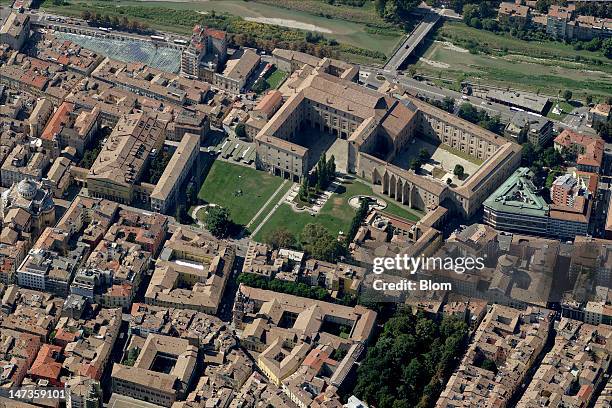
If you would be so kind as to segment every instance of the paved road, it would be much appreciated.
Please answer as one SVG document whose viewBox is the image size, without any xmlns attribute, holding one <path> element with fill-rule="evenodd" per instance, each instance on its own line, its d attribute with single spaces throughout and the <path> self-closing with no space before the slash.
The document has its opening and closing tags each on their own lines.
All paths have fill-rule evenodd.
<svg viewBox="0 0 612 408">
<path fill-rule="evenodd" d="M 406 60 L 415 50 L 420 44 L 426 36 L 440 19 L 440 15 L 433 12 L 428 12 L 424 17 L 422 22 L 408 35 L 402 44 L 391 57 L 383 67 L 385 69 L 395 71 L 399 69 Z"/>
<path fill-rule="evenodd" d="M 97 27 L 91 26 L 84 20 L 77 18 L 73 18 L 47 13 L 42 10 L 33 10 L 26 13 L 30 15 L 33 24 L 43 26 L 51 25 L 64 28 L 71 32 L 76 31 L 84 31 L 91 32 L 95 35 L 102 36 L 120 37 L 124 39 L 153 43 L 150 36 L 120 31 L 113 31 L 109 33 L 98 31 Z M 163 36 L 167 38 L 167 45 L 174 47 L 180 47 L 172 42 L 177 39 L 186 40 L 190 38 L 173 33 L 156 31 L 155 34 Z M 164 42 L 157 42 L 158 45 L 164 45 Z"/>
<path fill-rule="evenodd" d="M 431 84 L 426 81 L 419 81 L 408 76 L 396 73 L 386 70 L 376 69 L 375 67 L 361 66 L 360 71 L 361 79 L 367 87 L 376 88 L 383 84 L 376 76 L 383 76 L 390 82 L 400 85 L 409 93 L 415 95 L 424 96 L 430 99 L 440 101 L 447 97 L 454 99 L 456 107 L 464 102 L 468 102 L 479 109 L 487 111 L 491 116 L 495 116 L 499 115 L 502 123 L 508 123 L 517 111 L 511 109 L 508 106 L 489 101 L 484 98 L 473 96 L 466 97 L 459 92 L 444 88 Z M 562 121 L 551 119 L 557 131 L 561 131 L 565 128 L 587 134 L 595 134 L 596 132 L 591 128 L 586 126 L 588 107 L 583 107 L 575 109 L 564 117 Z"/>
</svg>

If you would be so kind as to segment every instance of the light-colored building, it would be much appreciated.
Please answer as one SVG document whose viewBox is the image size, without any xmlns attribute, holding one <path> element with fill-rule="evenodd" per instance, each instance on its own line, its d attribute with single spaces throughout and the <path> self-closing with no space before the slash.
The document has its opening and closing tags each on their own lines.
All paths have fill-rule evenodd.
<svg viewBox="0 0 612 408">
<path fill-rule="evenodd" d="M 499 230 L 512 231 L 522 233 L 557 237 L 563 239 L 572 239 L 578 235 L 587 235 L 593 201 L 591 192 L 583 190 L 581 194 L 572 195 L 571 206 L 560 202 L 556 204 L 548 204 L 539 193 L 532 181 L 534 175 L 529 168 L 520 168 L 484 201 L 484 212 L 483 219 L 485 223 Z M 556 192 L 559 200 L 562 200 L 561 185 L 557 185 Z"/>
<path fill-rule="evenodd" d="M 551 141 L 553 134 L 553 122 L 544 117 L 537 116 L 527 112 L 517 112 L 506 126 L 504 132 L 505 136 L 518 143 L 530 142 L 536 148 L 544 147 Z"/>
<path fill-rule="evenodd" d="M 227 57 L 227 34 L 223 31 L 196 25 L 193 30 L 189 43 L 182 51 L 181 56 L 181 74 L 187 77 L 203 79 L 208 82 L 212 82 L 213 76 L 216 71 L 218 65 L 224 63 Z"/>
<path fill-rule="evenodd" d="M 3 192 L 0 198 L 0 216 L 2 217 L 3 227 L 9 227 L 18 231 L 32 233 L 34 237 L 38 236 L 45 228 L 55 223 L 55 204 L 51 193 L 42 183 L 27 179 L 12 185 L 10 188 Z"/>
<path fill-rule="evenodd" d="M 248 350 L 260 353 L 269 348 L 282 348 L 292 353 L 293 348 L 301 345 L 300 338 L 317 338 L 317 344 L 330 345 L 334 348 L 347 347 L 355 343 L 367 342 L 372 334 L 377 313 L 362 306 L 350 307 L 246 286 L 241 284 L 234 304 L 233 323 L 242 332 L 241 344 Z M 346 333 L 341 336 L 326 327 L 336 327 L 338 333 Z"/>
<path fill-rule="evenodd" d="M 30 31 L 30 16 L 27 14 L 23 14 L 12 12 L 8 17 L 0 29 L 0 43 L 5 43 L 15 50 L 20 50 L 29 37 Z"/>
<path fill-rule="evenodd" d="M 159 151 L 164 143 L 165 125 L 145 112 L 123 116 L 113 130 L 87 175 L 87 185 L 89 194 L 94 197 L 105 198 L 121 203 L 130 204 L 137 197 L 136 185 L 140 180 L 154 151 Z"/>
<path fill-rule="evenodd" d="M 476 331 L 468 349 L 457 370 L 452 375 L 441 394 L 436 404 L 436 408 L 486 406 L 506 407 L 514 393 L 522 384 L 527 374 L 545 345 L 553 320 L 553 312 L 545 309 L 529 308 L 525 312 L 499 305 L 493 305 Z"/>
<path fill-rule="evenodd" d="M 0 176 L 3 187 L 9 187 L 23 180 L 33 180 L 40 181 L 44 172 L 50 161 L 49 156 L 44 153 L 31 144 L 18 144 L 8 155 L 5 160 L 0 169 Z"/>
<path fill-rule="evenodd" d="M 234 58 L 227 61 L 225 70 L 221 73 L 214 74 L 214 85 L 218 88 L 233 94 L 238 94 L 243 92 L 248 79 L 258 67 L 261 60 L 260 56 L 254 51 L 250 49 L 245 49 L 243 53 L 237 58 Z"/>
<path fill-rule="evenodd" d="M 66 408 L 102 408 L 102 389 L 99 382 L 90 378 L 82 376 L 78 376 L 68 380 L 65 384 L 66 388 Z"/>
<path fill-rule="evenodd" d="M 534 408 L 544 406 L 552 406 L 579 407 L 586 406 L 594 400 L 595 394 L 609 367 L 612 350 L 612 329 L 604 326 L 593 326 L 574 320 L 562 318 L 556 330 L 556 335 L 553 347 L 544 357 L 522 397 L 517 403 L 516 408 Z"/>
<path fill-rule="evenodd" d="M 175 400 L 184 397 L 192 382 L 196 367 L 198 355 L 198 348 L 190 344 L 188 340 L 155 334 L 150 334 L 146 339 L 133 366 L 114 363 L 112 370 L 112 391 L 135 399 L 153 403 L 165 407 L 171 407 Z"/>
<path fill-rule="evenodd" d="M 158 306 L 190 309 L 212 314 L 216 314 L 220 305 L 227 282 L 232 272 L 235 256 L 235 249 L 209 235 L 200 234 L 186 227 L 176 228 L 171 238 L 167 241 L 155 266 L 155 270 L 145 294 L 145 303 Z"/>
<path fill-rule="evenodd" d="M 53 113 L 54 107 L 52 102 L 45 98 L 39 98 L 36 102 L 36 104 L 28 120 L 29 128 L 29 135 L 34 138 L 39 137 L 44 128 L 46 123 Z"/>
<path fill-rule="evenodd" d="M 601 125 L 605 125 L 609 121 L 611 117 L 610 113 L 611 113 L 612 109 L 611 105 L 605 104 L 598 104 L 590 109 L 588 117 L 588 123 L 590 127 L 596 128 Z"/>
<path fill-rule="evenodd" d="M 175 204 L 178 200 L 177 195 L 181 188 L 187 176 L 191 174 L 191 169 L 198 159 L 200 150 L 200 135 L 192 134 L 187 133 L 183 137 L 176 150 L 173 154 L 164 171 L 157 183 L 150 196 L 151 204 L 151 208 L 156 211 L 162 213 L 167 213 Z"/>
<path fill-rule="evenodd" d="M 498 20 L 503 23 L 508 24 L 519 27 L 523 27 L 530 22 L 531 16 L 530 7 L 512 2 L 502 2 L 499 7 L 498 12 Z"/>
<path fill-rule="evenodd" d="M 311 136 L 314 140 L 305 140 L 304 135 L 307 128 L 347 141 L 343 148 L 346 155 L 346 171 L 356 174 L 370 181 L 380 192 L 405 205 L 425 211 L 440 206 L 442 202 L 452 202 L 457 213 L 470 218 L 480 209 L 482 202 L 520 165 L 520 146 L 466 121 L 459 119 L 416 98 L 407 95 L 402 101 L 342 79 L 345 71 L 333 71 L 329 59 L 322 59 L 315 68 L 306 64 L 292 75 L 281 90 L 287 100 L 259 132 L 255 140 L 257 153 L 257 168 L 297 181 L 307 174 L 319 158 L 312 155 L 311 147 L 320 142 L 314 138 L 323 136 Z M 433 178 L 420 176 L 413 171 L 391 163 L 417 134 L 426 138 L 432 139 L 484 162 L 461 186 L 453 187 Z"/>
</svg>

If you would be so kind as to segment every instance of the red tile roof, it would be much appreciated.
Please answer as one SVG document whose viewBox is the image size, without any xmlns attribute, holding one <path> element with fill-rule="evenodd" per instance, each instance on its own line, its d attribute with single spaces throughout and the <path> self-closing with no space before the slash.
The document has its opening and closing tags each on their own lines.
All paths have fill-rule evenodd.
<svg viewBox="0 0 612 408">
<path fill-rule="evenodd" d="M 59 107 L 50 120 L 42 133 L 41 138 L 45 140 L 52 140 L 62 129 L 67 123 L 69 119 L 70 112 L 74 111 L 74 104 L 67 102 L 63 102 Z"/>
<path fill-rule="evenodd" d="M 600 167 L 603 159 L 604 149 L 604 140 L 598 137 L 588 136 L 566 129 L 554 139 L 554 144 L 570 148 L 573 144 L 582 145 L 585 151 L 577 156 L 577 164 L 580 165 L 593 166 Z"/>
</svg>

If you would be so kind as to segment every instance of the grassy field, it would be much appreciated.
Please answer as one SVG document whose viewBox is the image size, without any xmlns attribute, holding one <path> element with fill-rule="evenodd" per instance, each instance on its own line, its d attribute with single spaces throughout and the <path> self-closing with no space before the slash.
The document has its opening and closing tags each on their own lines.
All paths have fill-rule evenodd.
<svg viewBox="0 0 612 408">
<path fill-rule="evenodd" d="M 554 96 L 561 90 L 569 89 L 573 91 L 575 97 L 583 99 L 588 93 L 600 99 L 612 93 L 612 64 L 600 53 L 574 50 L 572 46 L 558 42 L 529 42 L 468 27 L 462 23 L 444 23 L 437 35 L 438 40 L 450 41 L 455 47 L 441 41 L 432 42 L 422 59 L 416 65 L 417 72 L 427 75 L 453 79 L 458 83 L 462 80 L 528 90 Z M 460 48 L 466 46 L 469 39 L 478 44 L 479 48 L 488 50 L 486 54 L 482 53 L 474 54 Z"/>
<path fill-rule="evenodd" d="M 221 161 L 217 159 L 212 166 L 197 196 L 208 203 L 214 203 L 230 209 L 232 219 L 236 224 L 246 225 L 279 187 L 284 180 L 254 169 Z"/>
<path fill-rule="evenodd" d="M 275 69 L 272 73 L 268 75 L 265 79 L 269 89 L 277 89 L 287 77 L 287 72 L 277 69 Z"/>
<path fill-rule="evenodd" d="M 370 187 L 358 179 L 344 183 L 341 189 L 329 199 L 317 215 L 313 216 L 306 212 L 297 213 L 287 204 L 282 204 L 253 238 L 258 241 L 263 241 L 270 232 L 280 228 L 286 228 L 298 237 L 306 224 L 311 223 L 319 223 L 325 226 L 332 234 L 337 235 L 340 231 L 347 233 L 356 211 L 347 203 L 352 196 L 365 194 L 380 196 L 388 205 L 385 211 L 404 218 L 415 221 L 421 218 L 422 214 L 414 210 L 409 210 L 393 202 L 391 198 L 374 194 Z"/>
<path fill-rule="evenodd" d="M 326 37 L 337 40 L 338 42 L 373 51 L 391 52 L 401 39 L 402 33 L 398 31 L 388 31 L 374 30 L 365 24 L 346 20 L 332 19 L 306 12 L 278 7 L 272 5 L 238 0 L 220 0 L 198 1 L 188 0 L 179 2 L 171 1 L 153 1 L 149 2 L 130 0 L 117 0 L 111 3 L 103 0 L 71 0 L 68 6 L 57 6 L 50 0 L 44 0 L 41 8 L 47 11 L 70 16 L 79 16 L 83 10 L 98 11 L 111 15 L 124 15 L 120 7 L 135 6 L 146 9 L 158 8 L 165 8 L 182 12 L 181 20 L 176 23 L 164 22 L 159 19 L 141 18 L 134 16 L 154 28 L 160 30 L 188 34 L 197 16 L 204 16 L 212 13 L 221 14 L 225 13 L 247 19 L 272 19 L 283 22 L 296 28 L 307 27 L 312 31 L 318 31 Z M 186 13 L 192 14 L 187 18 Z"/>
<path fill-rule="evenodd" d="M 479 166 L 483 164 L 484 162 L 483 160 L 479 159 L 468 154 L 458 149 L 456 149 L 443 143 L 442 143 L 438 145 L 438 147 L 449 152 L 454 155 L 459 157 L 470 162 Z"/>
<path fill-rule="evenodd" d="M 546 116 L 553 119 L 559 120 L 563 118 L 570 112 L 575 108 L 568 102 L 561 100 L 557 102 L 557 100 L 553 101 L 553 109 L 557 103 L 562 110 L 563 110 L 563 113 L 559 115 L 554 113 L 552 107 Z"/>
</svg>

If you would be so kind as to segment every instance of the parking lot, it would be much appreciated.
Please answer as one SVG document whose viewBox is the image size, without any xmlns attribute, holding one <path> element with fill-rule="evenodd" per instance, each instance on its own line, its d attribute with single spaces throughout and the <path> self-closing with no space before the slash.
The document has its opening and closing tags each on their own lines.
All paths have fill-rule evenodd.
<svg viewBox="0 0 612 408">
<path fill-rule="evenodd" d="M 254 165 L 256 153 L 254 143 L 243 140 L 233 137 L 229 137 L 218 132 L 214 132 L 205 145 L 206 150 L 211 153 L 217 154 L 222 159 L 232 162 L 241 163 L 247 165 Z"/>
</svg>

